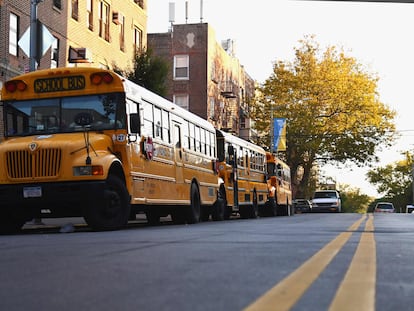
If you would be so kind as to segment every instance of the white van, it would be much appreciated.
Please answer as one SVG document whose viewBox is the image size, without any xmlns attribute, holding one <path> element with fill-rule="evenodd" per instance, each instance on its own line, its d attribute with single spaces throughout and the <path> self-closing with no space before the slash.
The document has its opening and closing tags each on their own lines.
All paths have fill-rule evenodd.
<svg viewBox="0 0 414 311">
<path fill-rule="evenodd" d="M 312 200 L 312 212 L 324 212 L 322 211 L 331 212 L 341 212 L 341 200 L 339 192 L 335 190 L 317 190 L 316 192 L 315 190 Z"/>
</svg>

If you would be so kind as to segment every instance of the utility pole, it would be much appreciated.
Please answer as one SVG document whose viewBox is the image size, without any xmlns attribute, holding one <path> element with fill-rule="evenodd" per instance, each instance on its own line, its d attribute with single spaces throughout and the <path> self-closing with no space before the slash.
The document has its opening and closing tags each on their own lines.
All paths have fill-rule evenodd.
<svg viewBox="0 0 414 311">
<path fill-rule="evenodd" d="M 271 102 L 270 117 L 271 121 L 271 135 L 270 150 L 273 155 L 274 152 L 274 125 L 273 108 L 273 102 Z"/>
<path fill-rule="evenodd" d="M 412 203 L 414 206 L 414 162 L 412 165 Z"/>
<path fill-rule="evenodd" d="M 30 17 L 30 55 L 29 60 L 30 58 L 30 71 L 35 71 L 36 69 L 36 60 L 38 59 L 39 55 L 37 55 L 38 51 L 37 47 L 38 43 L 38 37 L 37 16 L 37 5 L 44 0 L 31 0 Z"/>
<path fill-rule="evenodd" d="M 273 155 L 274 149 L 274 111 L 273 113 L 274 107 L 274 103 L 270 96 L 267 96 L 266 99 L 268 102 L 270 106 L 270 151 Z"/>
</svg>

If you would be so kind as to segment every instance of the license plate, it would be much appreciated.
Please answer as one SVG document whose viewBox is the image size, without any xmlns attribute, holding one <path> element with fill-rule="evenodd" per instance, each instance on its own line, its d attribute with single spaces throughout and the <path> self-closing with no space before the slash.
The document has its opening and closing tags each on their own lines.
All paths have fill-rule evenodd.
<svg viewBox="0 0 414 311">
<path fill-rule="evenodd" d="M 24 187 L 23 190 L 23 197 L 26 198 L 32 198 L 41 197 L 42 195 L 42 190 L 40 186 L 38 187 Z"/>
</svg>

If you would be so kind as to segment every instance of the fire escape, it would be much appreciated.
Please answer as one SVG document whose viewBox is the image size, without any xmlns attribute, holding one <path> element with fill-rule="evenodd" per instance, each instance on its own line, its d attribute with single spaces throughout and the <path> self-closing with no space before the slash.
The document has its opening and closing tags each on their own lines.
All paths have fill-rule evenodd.
<svg viewBox="0 0 414 311">
<path fill-rule="evenodd" d="M 221 83 L 220 92 L 221 96 L 223 97 L 225 102 L 224 106 L 223 117 L 222 125 L 224 130 L 237 134 L 238 134 L 239 130 L 238 125 L 238 109 L 239 111 L 238 102 L 238 96 L 239 88 L 237 84 L 233 81 L 228 80 Z"/>
</svg>

